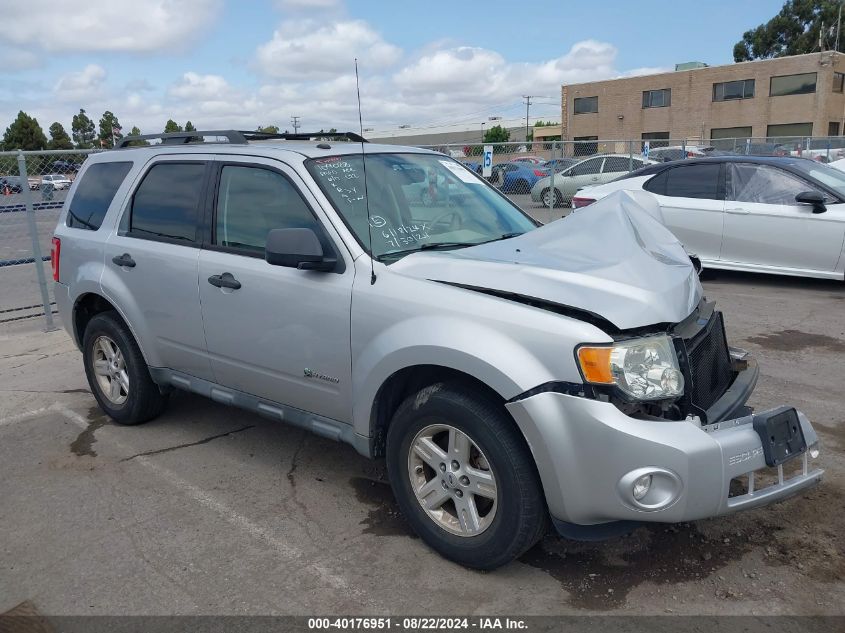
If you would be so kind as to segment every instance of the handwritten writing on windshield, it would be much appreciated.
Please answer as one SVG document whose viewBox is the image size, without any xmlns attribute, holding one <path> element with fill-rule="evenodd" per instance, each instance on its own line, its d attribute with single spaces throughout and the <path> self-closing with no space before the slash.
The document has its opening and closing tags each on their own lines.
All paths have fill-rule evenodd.
<svg viewBox="0 0 845 633">
<path fill-rule="evenodd" d="M 388 227 L 382 228 L 381 234 L 389 247 L 397 248 L 414 244 L 429 238 L 428 227 L 428 223 L 412 223 L 409 225 L 402 225 L 396 228 Z"/>
<path fill-rule="evenodd" d="M 317 171 L 320 177 L 331 187 L 337 191 L 340 196 L 350 204 L 364 199 L 364 193 L 357 190 L 357 183 L 359 176 L 355 168 L 348 161 L 337 159 L 324 159 L 317 162 Z"/>
</svg>

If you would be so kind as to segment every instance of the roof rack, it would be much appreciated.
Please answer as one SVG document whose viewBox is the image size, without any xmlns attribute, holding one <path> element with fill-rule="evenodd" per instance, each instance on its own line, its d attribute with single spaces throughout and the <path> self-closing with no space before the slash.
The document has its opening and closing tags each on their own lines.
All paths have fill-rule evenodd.
<svg viewBox="0 0 845 633">
<path fill-rule="evenodd" d="M 353 142 L 369 142 L 364 138 L 355 132 L 327 132 L 303 133 L 269 133 L 254 131 L 222 130 L 194 130 L 169 133 L 136 135 L 121 138 L 115 147 L 116 149 L 127 148 L 132 142 L 160 139 L 163 145 L 200 144 L 205 143 L 204 137 L 213 137 L 226 138 L 229 144 L 246 144 L 250 141 L 271 140 L 298 140 L 302 141 L 315 140 L 326 140 L 341 139 Z"/>
</svg>

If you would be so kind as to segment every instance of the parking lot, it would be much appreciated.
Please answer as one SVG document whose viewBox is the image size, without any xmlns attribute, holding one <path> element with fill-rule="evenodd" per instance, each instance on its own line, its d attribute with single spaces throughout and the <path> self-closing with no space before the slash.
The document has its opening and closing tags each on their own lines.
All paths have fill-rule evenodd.
<svg viewBox="0 0 845 633">
<path fill-rule="evenodd" d="M 821 486 L 805 497 L 739 515 L 689 524 L 652 526 L 604 543 L 574 543 L 551 535 L 511 565 L 491 573 L 472 572 L 438 557 L 413 535 L 397 511 L 382 464 L 362 458 L 350 447 L 186 393 L 174 393 L 165 416 L 141 427 L 117 427 L 102 415 L 88 389 L 79 353 L 63 330 L 44 333 L 39 318 L 0 325 L 0 476 L 3 481 L 0 520 L 0 612 L 28 599 L 42 612 L 54 614 L 372 614 L 376 613 L 463 614 L 844 614 L 845 544 L 841 518 L 845 499 L 845 398 L 843 376 L 845 286 L 841 283 L 722 272 L 704 280 L 706 294 L 724 310 L 731 344 L 749 349 L 759 358 L 763 374 L 750 404 L 762 410 L 786 402 L 801 408 L 814 423 L 822 441 L 821 465 L 828 470 Z M 548 220 L 548 209 L 530 208 L 539 219 Z"/>
</svg>

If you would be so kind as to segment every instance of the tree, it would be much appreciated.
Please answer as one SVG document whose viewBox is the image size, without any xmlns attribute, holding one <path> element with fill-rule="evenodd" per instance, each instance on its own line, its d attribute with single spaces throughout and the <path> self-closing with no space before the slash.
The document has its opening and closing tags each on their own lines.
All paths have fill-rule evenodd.
<svg viewBox="0 0 845 633">
<path fill-rule="evenodd" d="M 54 122 L 49 129 L 50 136 L 51 138 L 47 145 L 48 149 L 54 150 L 73 149 L 73 143 L 62 125 L 58 122 Z"/>
<path fill-rule="evenodd" d="M 164 133 L 171 133 L 180 132 L 184 129 L 174 121 L 169 118 L 165 125 Z"/>
<path fill-rule="evenodd" d="M 30 150 L 41 150 L 45 148 L 47 144 L 47 140 L 42 129 L 35 118 L 20 110 L 17 116 L 10 126 L 6 129 L 3 140 L 4 149 L 9 150 L 17 149 Z"/>
<path fill-rule="evenodd" d="M 96 131 L 94 122 L 89 119 L 84 109 L 80 109 L 79 114 L 75 115 L 72 120 L 72 136 L 77 148 L 82 149 L 89 149 L 93 147 L 93 142 L 96 137 Z"/>
<path fill-rule="evenodd" d="M 779 13 L 767 22 L 745 32 L 741 40 L 734 45 L 733 54 L 736 62 L 809 53 L 819 50 L 819 37 L 823 25 L 822 41 L 825 50 L 835 49 L 836 30 L 839 7 L 838 0 L 787 0 Z M 845 37 L 841 37 L 839 45 L 839 52 L 845 51 Z"/>
<path fill-rule="evenodd" d="M 257 132 L 271 134 L 279 134 L 279 127 L 274 125 L 269 126 L 259 126 L 256 130 Z"/>
<path fill-rule="evenodd" d="M 196 131 L 196 129 L 192 123 L 191 121 L 187 121 L 183 130 L 187 132 L 192 131 Z"/>
<path fill-rule="evenodd" d="M 507 142 L 510 138 L 510 132 L 500 125 L 496 125 L 485 131 L 484 138 L 485 143 Z"/>
<path fill-rule="evenodd" d="M 130 141 L 129 144 L 131 146 L 147 146 L 151 144 L 146 140 L 137 140 L 135 141 Z M 129 134 L 131 136 L 139 136 L 142 134 L 140 130 L 137 126 L 133 126 Z"/>
<path fill-rule="evenodd" d="M 100 146 L 110 149 L 114 147 L 114 142 L 123 137 L 117 117 L 111 111 L 105 111 L 99 122 L 99 134 Z"/>
</svg>

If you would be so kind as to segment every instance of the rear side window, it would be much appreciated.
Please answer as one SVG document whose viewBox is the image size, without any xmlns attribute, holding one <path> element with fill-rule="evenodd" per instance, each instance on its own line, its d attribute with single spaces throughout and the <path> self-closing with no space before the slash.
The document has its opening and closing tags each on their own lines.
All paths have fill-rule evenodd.
<svg viewBox="0 0 845 633">
<path fill-rule="evenodd" d="M 253 167 L 225 166 L 222 170 L 218 195 L 215 225 L 215 245 L 242 250 L 263 256 L 268 231 L 275 229 L 296 228 L 308 228 L 320 235 L 321 229 L 306 203 L 292 183 L 282 175 L 271 170 Z"/>
<path fill-rule="evenodd" d="M 675 167 L 665 171 L 648 181 L 644 186 L 646 190 L 659 195 L 674 197 L 680 197 L 718 200 L 723 198 L 719 192 L 719 183 L 720 165 L 716 163 Z"/>
<path fill-rule="evenodd" d="M 178 163 L 164 162 L 153 166 L 147 173 L 133 197 L 129 233 L 135 237 L 195 242 L 197 236 L 198 212 L 204 181 L 205 163 Z"/>
<path fill-rule="evenodd" d="M 132 162 L 109 162 L 91 165 L 83 175 L 70 202 L 66 223 L 68 227 L 92 230 L 99 229 L 110 205 L 118 189 L 132 166 Z"/>
</svg>

